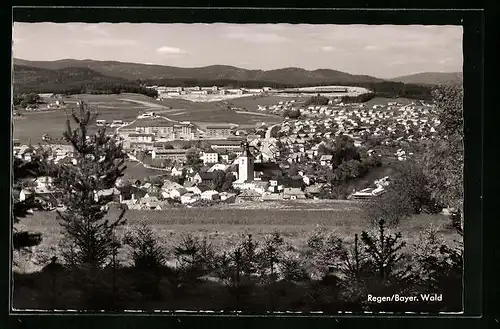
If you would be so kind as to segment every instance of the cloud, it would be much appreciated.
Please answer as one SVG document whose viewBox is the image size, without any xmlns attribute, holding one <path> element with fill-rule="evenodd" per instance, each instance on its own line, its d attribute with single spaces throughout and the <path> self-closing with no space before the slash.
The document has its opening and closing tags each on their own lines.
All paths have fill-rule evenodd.
<svg viewBox="0 0 500 329">
<path fill-rule="evenodd" d="M 334 50 L 335 49 L 331 46 L 324 46 L 320 49 L 325 52 L 330 52 Z"/>
<path fill-rule="evenodd" d="M 71 32 L 85 35 L 108 36 L 110 36 L 110 33 L 106 31 L 106 30 L 102 28 L 106 25 L 104 24 L 98 24 L 78 23 L 66 23 L 62 24 L 65 28 Z"/>
<path fill-rule="evenodd" d="M 99 35 L 105 36 L 109 36 L 110 34 L 104 30 L 103 31 L 102 26 L 96 25 L 86 25 L 83 29 L 84 31 Z"/>
<path fill-rule="evenodd" d="M 78 43 L 85 45 L 91 46 L 108 47 L 120 47 L 133 46 L 137 45 L 137 41 L 135 40 L 128 39 L 108 38 L 93 38 L 95 39 L 79 40 Z"/>
<path fill-rule="evenodd" d="M 369 51 L 385 50 L 386 48 L 385 46 L 379 45 L 367 45 L 363 47 L 364 50 Z"/>
<path fill-rule="evenodd" d="M 245 42 L 256 43 L 284 43 L 290 40 L 276 33 L 254 33 L 250 32 L 248 33 L 228 33 L 226 36 L 231 39 L 240 40 Z"/>
<path fill-rule="evenodd" d="M 454 58 L 449 57 L 444 59 L 443 59 L 437 62 L 440 64 L 445 64 L 450 62 L 454 62 Z"/>
<path fill-rule="evenodd" d="M 186 53 L 185 51 L 181 49 L 176 47 L 163 46 L 158 48 L 155 50 L 159 53 L 166 54 L 182 54 Z"/>
</svg>

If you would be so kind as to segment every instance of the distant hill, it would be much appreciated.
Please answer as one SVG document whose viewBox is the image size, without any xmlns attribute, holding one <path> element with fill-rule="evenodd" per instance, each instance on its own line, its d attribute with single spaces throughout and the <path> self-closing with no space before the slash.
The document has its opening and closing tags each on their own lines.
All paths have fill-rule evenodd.
<svg viewBox="0 0 500 329">
<path fill-rule="evenodd" d="M 14 64 L 36 68 L 56 70 L 71 68 L 86 68 L 106 76 L 130 80 L 192 79 L 205 81 L 210 80 L 259 81 L 266 81 L 278 83 L 304 85 L 308 84 L 367 83 L 383 82 L 384 80 L 364 75 L 354 75 L 339 71 L 327 69 L 321 69 L 310 71 L 299 68 L 286 68 L 266 71 L 262 70 L 250 70 L 224 65 L 216 65 L 194 68 L 184 68 L 168 66 L 118 62 L 112 61 L 78 60 L 68 59 L 53 61 L 30 61 L 19 59 L 14 59 Z"/>
<path fill-rule="evenodd" d="M 445 73 L 441 72 L 425 72 L 421 73 L 398 77 L 390 80 L 407 84 L 435 85 L 450 84 L 454 84 L 456 83 L 461 84 L 463 81 L 463 74 L 460 72 Z"/>
<path fill-rule="evenodd" d="M 14 84 L 25 85 L 51 83 L 51 84 L 81 82 L 101 82 L 105 81 L 118 82 L 124 82 L 127 80 L 114 77 L 110 77 L 84 67 L 72 67 L 55 70 L 28 66 L 14 65 L 14 70 L 13 80 Z"/>
<path fill-rule="evenodd" d="M 100 73 L 84 67 L 74 67 L 64 68 L 56 70 L 34 67 L 19 65 L 14 65 L 13 74 L 13 87 L 16 92 L 23 92 L 38 91 L 41 89 L 47 89 L 47 91 L 54 89 L 93 84 L 125 83 L 127 80 L 119 78 L 106 76 Z"/>
</svg>

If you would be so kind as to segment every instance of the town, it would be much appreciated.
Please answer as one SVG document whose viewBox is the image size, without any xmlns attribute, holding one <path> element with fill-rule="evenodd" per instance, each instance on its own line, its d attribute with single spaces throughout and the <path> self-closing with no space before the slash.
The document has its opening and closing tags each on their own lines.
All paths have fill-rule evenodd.
<svg viewBox="0 0 500 329">
<path fill-rule="evenodd" d="M 434 138 L 435 129 L 439 124 L 433 105 L 422 101 L 412 101 L 405 104 L 395 101 L 367 106 L 363 103 L 343 103 L 341 97 L 312 96 L 286 100 L 273 105 L 264 106 L 258 105 L 253 111 L 280 114 L 283 118 L 282 123 L 272 124 L 262 123 L 253 128 L 241 128 L 237 125 L 223 124 L 210 124 L 202 128 L 189 121 L 175 121 L 153 111 L 144 111 L 132 122 L 97 120 L 97 127 L 107 127 L 107 133 L 115 135 L 123 144 L 130 162 L 163 172 L 150 182 L 142 180 L 131 182 L 120 182 L 115 189 L 98 192 L 116 194 L 116 201 L 130 209 L 147 210 L 162 210 L 173 204 L 191 205 L 314 199 L 363 199 L 377 197 L 385 192 L 384 187 L 390 184 L 390 176 L 378 177 L 358 190 L 354 189 L 341 196 L 323 192 L 333 185 L 325 173 L 338 167 L 342 163 L 336 163 L 332 151 L 332 141 L 342 140 L 358 154 L 358 165 L 369 163 L 368 167 L 352 175 L 354 179 L 386 160 L 404 161 L 412 157 L 423 140 Z M 44 146 L 51 150 L 49 159 L 57 163 L 71 156 L 72 148 L 68 145 L 49 143 Z M 35 148 L 15 143 L 14 155 L 28 161 Z M 45 178 L 39 178 L 34 193 L 41 195 L 54 194 Z M 325 105 L 308 105 L 308 100 L 319 101 Z M 48 209 L 55 209 L 58 205 L 48 202 Z"/>
</svg>

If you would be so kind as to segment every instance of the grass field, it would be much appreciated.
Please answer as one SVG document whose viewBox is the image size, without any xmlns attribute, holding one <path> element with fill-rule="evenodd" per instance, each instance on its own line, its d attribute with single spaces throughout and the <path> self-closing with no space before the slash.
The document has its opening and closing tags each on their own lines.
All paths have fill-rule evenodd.
<svg viewBox="0 0 500 329">
<path fill-rule="evenodd" d="M 253 110 L 257 109 L 257 105 L 265 106 L 276 105 L 281 101 L 286 102 L 294 99 L 298 102 L 307 100 L 310 96 L 298 97 L 293 97 L 271 96 L 254 96 L 250 97 L 244 97 L 236 99 L 229 101 L 232 106 L 249 110 Z"/>
<path fill-rule="evenodd" d="M 311 202 L 306 203 L 294 202 L 283 202 L 272 204 L 253 203 L 248 206 L 237 204 L 228 205 L 218 208 L 192 208 L 176 207 L 163 211 L 128 211 L 125 216 L 127 224 L 119 230 L 119 235 L 134 226 L 144 221 L 153 227 L 156 233 L 169 250 L 178 244 L 184 233 L 191 233 L 201 237 L 205 237 L 219 250 L 232 247 L 247 234 L 252 234 L 257 241 L 261 241 L 265 235 L 276 231 L 281 233 L 285 239 L 300 250 L 304 249 L 308 237 L 315 229 L 324 229 L 340 236 L 348 243 L 352 243 L 355 234 L 372 227 L 365 218 L 361 209 L 355 202 Z M 52 255 L 60 253 L 57 246 L 61 238 L 61 230 L 55 212 L 37 212 L 22 221 L 17 227 L 44 234 L 41 246 L 35 247 L 31 259 L 21 262 L 23 266 L 17 269 L 22 272 L 36 271 L 45 264 Z M 420 215 L 403 221 L 395 231 L 400 231 L 410 247 L 417 242 L 420 232 L 432 225 L 437 228 L 440 236 L 449 244 L 460 237 L 447 227 L 448 219 L 441 215 Z M 130 262 L 126 249 L 122 249 L 119 257 L 124 264 Z M 110 217 L 117 213 L 111 210 Z"/>
<path fill-rule="evenodd" d="M 147 168 L 146 168 L 142 165 L 140 163 L 131 161 L 127 161 L 126 164 L 127 167 L 124 174 L 123 179 L 126 180 L 138 180 L 143 181 L 145 177 L 150 176 L 162 175 L 166 174 L 166 171 L 158 170 Z"/>
<path fill-rule="evenodd" d="M 139 113 L 148 110 L 155 110 L 166 116 L 179 121 L 188 121 L 204 123 L 230 123 L 254 126 L 264 121 L 270 123 L 280 122 L 283 118 L 279 116 L 265 116 L 249 113 L 239 113 L 227 110 L 227 104 L 220 102 L 200 103 L 177 99 L 170 99 L 162 101 L 157 101 L 142 95 L 132 94 L 110 95 L 74 95 L 63 99 L 70 109 L 79 99 L 98 109 L 99 119 L 108 120 L 122 120 L 128 122 L 133 121 Z M 13 135 L 23 143 L 27 143 L 30 139 L 33 144 L 40 142 L 43 135 L 47 133 L 54 139 L 60 138 L 65 127 L 66 110 L 49 110 L 51 111 L 31 112 L 23 113 L 24 117 L 15 120 Z M 273 104 L 278 101 L 274 97 L 238 100 L 250 104 L 249 109 L 256 108 L 258 104 L 269 102 Z M 56 99 L 45 99 L 49 103 L 54 103 Z"/>
<path fill-rule="evenodd" d="M 400 103 L 404 105 L 411 104 L 412 100 L 405 98 L 392 98 L 378 97 L 374 97 L 374 98 L 364 103 L 366 107 L 370 108 L 371 107 L 377 104 L 386 105 L 390 102 L 396 102 Z"/>
</svg>

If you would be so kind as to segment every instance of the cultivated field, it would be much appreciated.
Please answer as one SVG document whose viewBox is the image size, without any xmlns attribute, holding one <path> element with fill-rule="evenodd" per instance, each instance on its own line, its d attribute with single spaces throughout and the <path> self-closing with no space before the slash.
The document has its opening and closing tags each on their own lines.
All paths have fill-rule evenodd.
<svg viewBox="0 0 500 329">
<path fill-rule="evenodd" d="M 261 241 L 266 234 L 279 231 L 285 239 L 300 250 L 304 249 L 308 237 L 314 230 L 321 229 L 335 233 L 348 243 L 352 243 L 355 234 L 370 227 L 358 203 L 345 201 L 308 201 L 306 202 L 288 202 L 237 204 L 214 207 L 193 208 L 177 207 L 162 211 L 128 211 L 125 216 L 128 224 L 119 231 L 120 235 L 143 221 L 151 225 L 169 250 L 180 242 L 183 234 L 190 233 L 207 238 L 218 250 L 231 248 L 247 234 L 252 234 L 257 241 Z M 59 254 L 58 244 L 61 238 L 61 231 L 55 212 L 37 212 L 22 220 L 18 227 L 43 234 L 42 244 L 34 248 L 32 255 L 24 258 L 19 258 L 15 269 L 22 272 L 29 272 L 37 270 L 47 264 L 49 258 L 55 254 Z M 441 215 L 420 215 L 403 221 L 395 231 L 400 231 L 410 248 L 418 241 L 419 233 L 431 225 L 438 229 L 439 235 L 451 245 L 459 236 L 447 227 L 448 219 Z M 126 247 L 121 252 L 119 258 L 125 263 L 130 261 Z M 110 211 L 110 218 L 116 215 L 116 211 Z"/>
<path fill-rule="evenodd" d="M 124 173 L 123 179 L 126 180 L 140 180 L 141 182 L 145 179 L 144 178 L 148 176 L 165 175 L 166 173 L 165 171 L 147 168 L 146 168 L 141 164 L 137 162 L 131 161 L 127 161 L 126 164 L 127 167 Z"/>
<path fill-rule="evenodd" d="M 378 97 L 374 97 L 374 98 L 364 103 L 366 107 L 370 108 L 374 105 L 385 105 L 387 106 L 389 102 L 397 102 L 404 105 L 411 104 L 412 100 L 405 98 L 392 98 Z"/>
<path fill-rule="evenodd" d="M 304 101 L 311 96 L 302 97 L 298 97 L 294 98 L 279 96 L 271 95 L 273 96 L 257 96 L 245 97 L 232 100 L 229 102 L 232 106 L 244 109 L 251 110 L 257 109 L 257 105 L 265 106 L 276 105 L 281 101 L 285 102 L 294 99 L 298 102 Z"/>
</svg>

